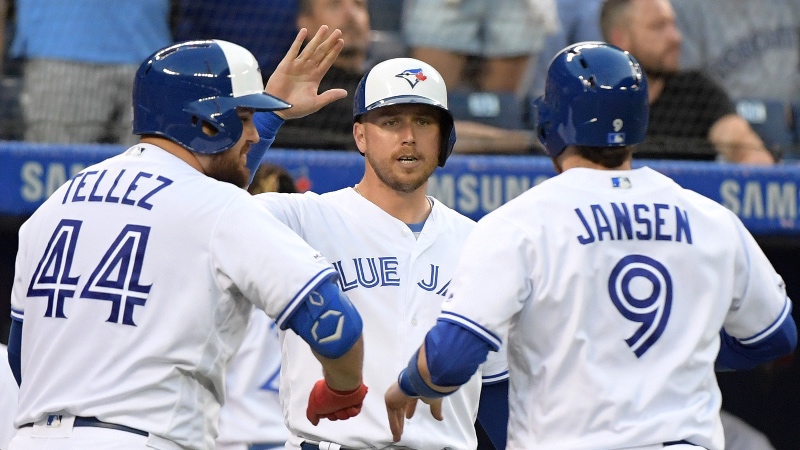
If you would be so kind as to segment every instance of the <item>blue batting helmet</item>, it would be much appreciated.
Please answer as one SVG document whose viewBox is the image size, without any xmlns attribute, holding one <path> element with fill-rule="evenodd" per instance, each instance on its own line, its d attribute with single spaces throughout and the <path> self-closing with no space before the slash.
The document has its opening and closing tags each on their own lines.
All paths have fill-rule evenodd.
<svg viewBox="0 0 800 450">
<path fill-rule="evenodd" d="M 535 129 L 539 139 L 550 156 L 556 158 L 568 145 L 577 145 L 599 147 L 615 147 L 635 144 L 645 140 L 649 113 L 647 83 L 639 63 L 627 52 L 605 42 L 581 42 L 561 50 L 550 63 L 545 84 L 545 94 L 535 101 Z"/>
<path fill-rule="evenodd" d="M 270 111 L 290 108 L 289 104 L 263 92 L 262 77 L 255 57 L 243 47 L 226 41 L 216 40 L 179 42 L 153 54 L 142 63 L 135 76 L 133 92 L 134 117 L 133 122 L 133 133 L 140 135 L 157 135 L 168 139 L 196 153 L 213 154 L 227 150 L 239 140 L 243 132 L 243 125 L 236 111 L 237 107 L 253 108 L 257 111 Z M 216 132 L 210 135 L 203 130 L 203 122 L 215 128 Z"/>
<path fill-rule="evenodd" d="M 438 71 L 428 64 L 414 58 L 395 58 L 377 64 L 362 77 L 354 96 L 353 119 L 355 123 L 366 112 L 385 106 L 401 104 L 422 104 L 434 106 L 443 112 L 440 125 L 442 138 L 439 157 L 439 166 L 443 166 L 453 149 L 456 139 L 453 117 L 447 106 L 447 92 L 445 83 Z"/>
</svg>

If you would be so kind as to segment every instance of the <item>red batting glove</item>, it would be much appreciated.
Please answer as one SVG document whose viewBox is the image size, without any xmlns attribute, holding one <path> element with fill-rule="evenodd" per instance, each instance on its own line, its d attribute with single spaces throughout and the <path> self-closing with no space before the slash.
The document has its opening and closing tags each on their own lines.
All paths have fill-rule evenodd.
<svg viewBox="0 0 800 450">
<path fill-rule="evenodd" d="M 345 420 L 360 413 L 362 407 L 363 401 L 368 389 L 362 382 L 354 391 L 336 391 L 329 388 L 325 380 L 319 380 L 314 386 L 310 394 L 306 415 L 309 421 L 316 426 L 321 418 L 326 418 L 332 421 L 339 420 Z"/>
</svg>

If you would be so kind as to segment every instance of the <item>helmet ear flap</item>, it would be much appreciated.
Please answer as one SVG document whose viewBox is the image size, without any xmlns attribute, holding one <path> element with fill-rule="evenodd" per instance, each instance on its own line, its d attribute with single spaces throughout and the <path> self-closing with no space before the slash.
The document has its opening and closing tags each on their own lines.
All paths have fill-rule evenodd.
<svg viewBox="0 0 800 450">
<path fill-rule="evenodd" d="M 544 101 L 544 97 L 540 95 L 534 102 L 532 106 L 532 122 L 534 125 L 534 132 L 539 141 L 545 149 L 548 149 L 548 130 L 551 124 L 550 123 L 547 105 Z"/>
<path fill-rule="evenodd" d="M 244 129 L 235 107 L 225 107 L 218 101 L 213 99 L 190 102 L 183 111 L 186 115 L 191 117 L 191 122 L 194 128 L 193 136 L 187 134 L 188 142 L 194 152 L 206 154 L 212 154 L 233 146 L 242 134 Z"/>
<path fill-rule="evenodd" d="M 547 135 L 544 123 L 539 123 L 536 128 L 536 132 L 537 136 L 542 144 L 544 145 L 547 139 Z"/>
</svg>

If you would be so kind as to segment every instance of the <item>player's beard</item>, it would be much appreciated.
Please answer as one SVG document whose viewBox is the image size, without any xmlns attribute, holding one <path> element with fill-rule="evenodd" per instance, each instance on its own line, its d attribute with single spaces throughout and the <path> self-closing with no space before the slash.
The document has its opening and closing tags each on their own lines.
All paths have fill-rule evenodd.
<svg viewBox="0 0 800 450">
<path fill-rule="evenodd" d="M 666 67 L 643 67 L 644 73 L 651 79 L 656 79 L 665 78 L 673 75 L 677 73 L 678 71 L 674 69 Z"/>
<path fill-rule="evenodd" d="M 680 46 L 676 45 L 667 49 L 657 58 L 653 58 L 650 60 L 643 58 L 639 61 L 643 71 L 647 74 L 648 77 L 657 78 L 664 78 L 678 73 L 680 69 L 678 61 L 680 53 Z"/>
<path fill-rule="evenodd" d="M 364 155 L 368 163 L 380 181 L 393 190 L 399 192 L 407 193 L 414 192 L 426 183 L 428 179 L 437 167 L 438 161 L 432 163 L 428 160 L 424 160 L 424 165 L 418 168 L 414 171 L 413 176 L 401 176 L 396 173 L 392 166 L 396 163 L 396 159 L 386 160 L 380 161 L 369 153 Z"/>
<path fill-rule="evenodd" d="M 241 161 L 240 150 L 233 148 L 223 152 L 211 155 L 211 163 L 206 170 L 206 175 L 219 181 L 226 182 L 241 188 L 246 188 L 250 177 L 250 171 Z"/>
<path fill-rule="evenodd" d="M 368 28 L 361 27 L 357 23 L 347 22 L 340 27 L 344 44 L 339 56 L 347 56 L 366 55 L 370 40 L 369 36 L 370 32 Z"/>
</svg>

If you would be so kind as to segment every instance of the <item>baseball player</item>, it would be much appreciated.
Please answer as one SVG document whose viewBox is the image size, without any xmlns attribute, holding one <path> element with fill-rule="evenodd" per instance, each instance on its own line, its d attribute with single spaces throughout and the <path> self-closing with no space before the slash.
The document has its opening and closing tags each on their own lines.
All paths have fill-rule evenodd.
<svg viewBox="0 0 800 450">
<path fill-rule="evenodd" d="M 366 344 L 364 382 L 378 393 L 389 387 L 405 361 L 421 343 L 426 331 L 434 324 L 448 291 L 456 259 L 474 222 L 426 195 L 427 180 L 436 168 L 444 165 L 456 141 L 452 117 L 447 108 L 447 91 L 439 73 L 423 61 L 401 58 L 381 62 L 364 75 L 354 95 L 353 136 L 366 161 L 363 178 L 355 186 L 324 194 L 260 194 L 256 196 L 278 218 L 325 255 L 339 274 L 339 285 L 362 314 Z M 387 448 L 392 445 L 392 436 L 386 426 L 386 412 L 380 395 L 366 396 L 360 416 L 343 423 L 309 423 L 304 416 L 305 403 L 319 370 L 309 367 L 314 355 L 291 333 L 282 333 L 282 362 L 280 380 L 280 394 L 286 422 L 291 434 L 286 448 L 315 449 Z M 445 401 L 442 421 L 423 415 L 410 419 L 398 448 L 428 449 L 475 448 L 477 441 L 474 427 L 482 382 L 504 386 L 507 375 L 504 359 L 488 362 L 459 392 Z M 255 116 L 262 136 L 273 136 L 281 120 L 274 114 L 266 113 Z"/>
<path fill-rule="evenodd" d="M 226 373 L 226 401 L 220 410 L 219 427 L 219 435 L 216 441 L 216 450 L 262 450 L 284 448 L 289 433 L 285 425 L 279 398 L 279 381 L 281 358 L 281 346 L 277 328 L 274 322 L 260 310 L 254 310 L 242 344 L 231 360 Z"/>
<path fill-rule="evenodd" d="M 225 397 L 223 369 L 241 343 L 253 307 L 266 311 L 280 329 L 290 329 L 310 346 L 323 368 L 322 379 L 311 385 L 306 412 L 308 420 L 345 419 L 358 413 L 367 389 L 361 381 L 363 346 L 360 316 L 335 282 L 337 275 L 330 262 L 270 214 L 243 189 L 252 173 L 245 162 L 250 146 L 260 140 L 251 118 L 255 112 L 288 109 L 289 104 L 264 92 L 257 61 L 249 51 L 229 42 L 213 40 L 179 43 L 156 52 L 141 65 L 134 81 L 134 133 L 141 136 L 140 143 L 122 154 L 87 168 L 59 189 L 22 225 L 12 296 L 11 366 L 21 386 L 15 424 L 18 430 L 10 446 L 11 450 L 111 448 L 118 449 L 213 449 L 219 408 Z M 341 47 L 340 32 L 321 29 L 298 56 L 306 30 L 301 31 L 277 76 L 291 75 L 302 95 L 322 74 Z M 309 102 L 322 102 L 315 92 Z"/>
<path fill-rule="evenodd" d="M 644 140 L 648 118 L 647 85 L 637 60 L 618 48 L 602 42 L 585 42 L 564 48 L 550 63 L 544 96 L 537 100 L 538 119 L 536 132 L 560 173 L 482 218 L 466 242 L 441 316 L 385 398 L 395 441 L 404 436 L 404 418 L 420 395 L 438 413 L 442 399 L 469 378 L 488 353 L 507 342 L 510 376 L 508 449 L 724 449 L 723 432 L 719 414 L 721 400 L 713 369 L 745 369 L 793 351 L 798 336 L 783 282 L 737 216 L 717 203 L 684 188 L 649 168 L 631 169 L 631 145 Z"/>
</svg>

